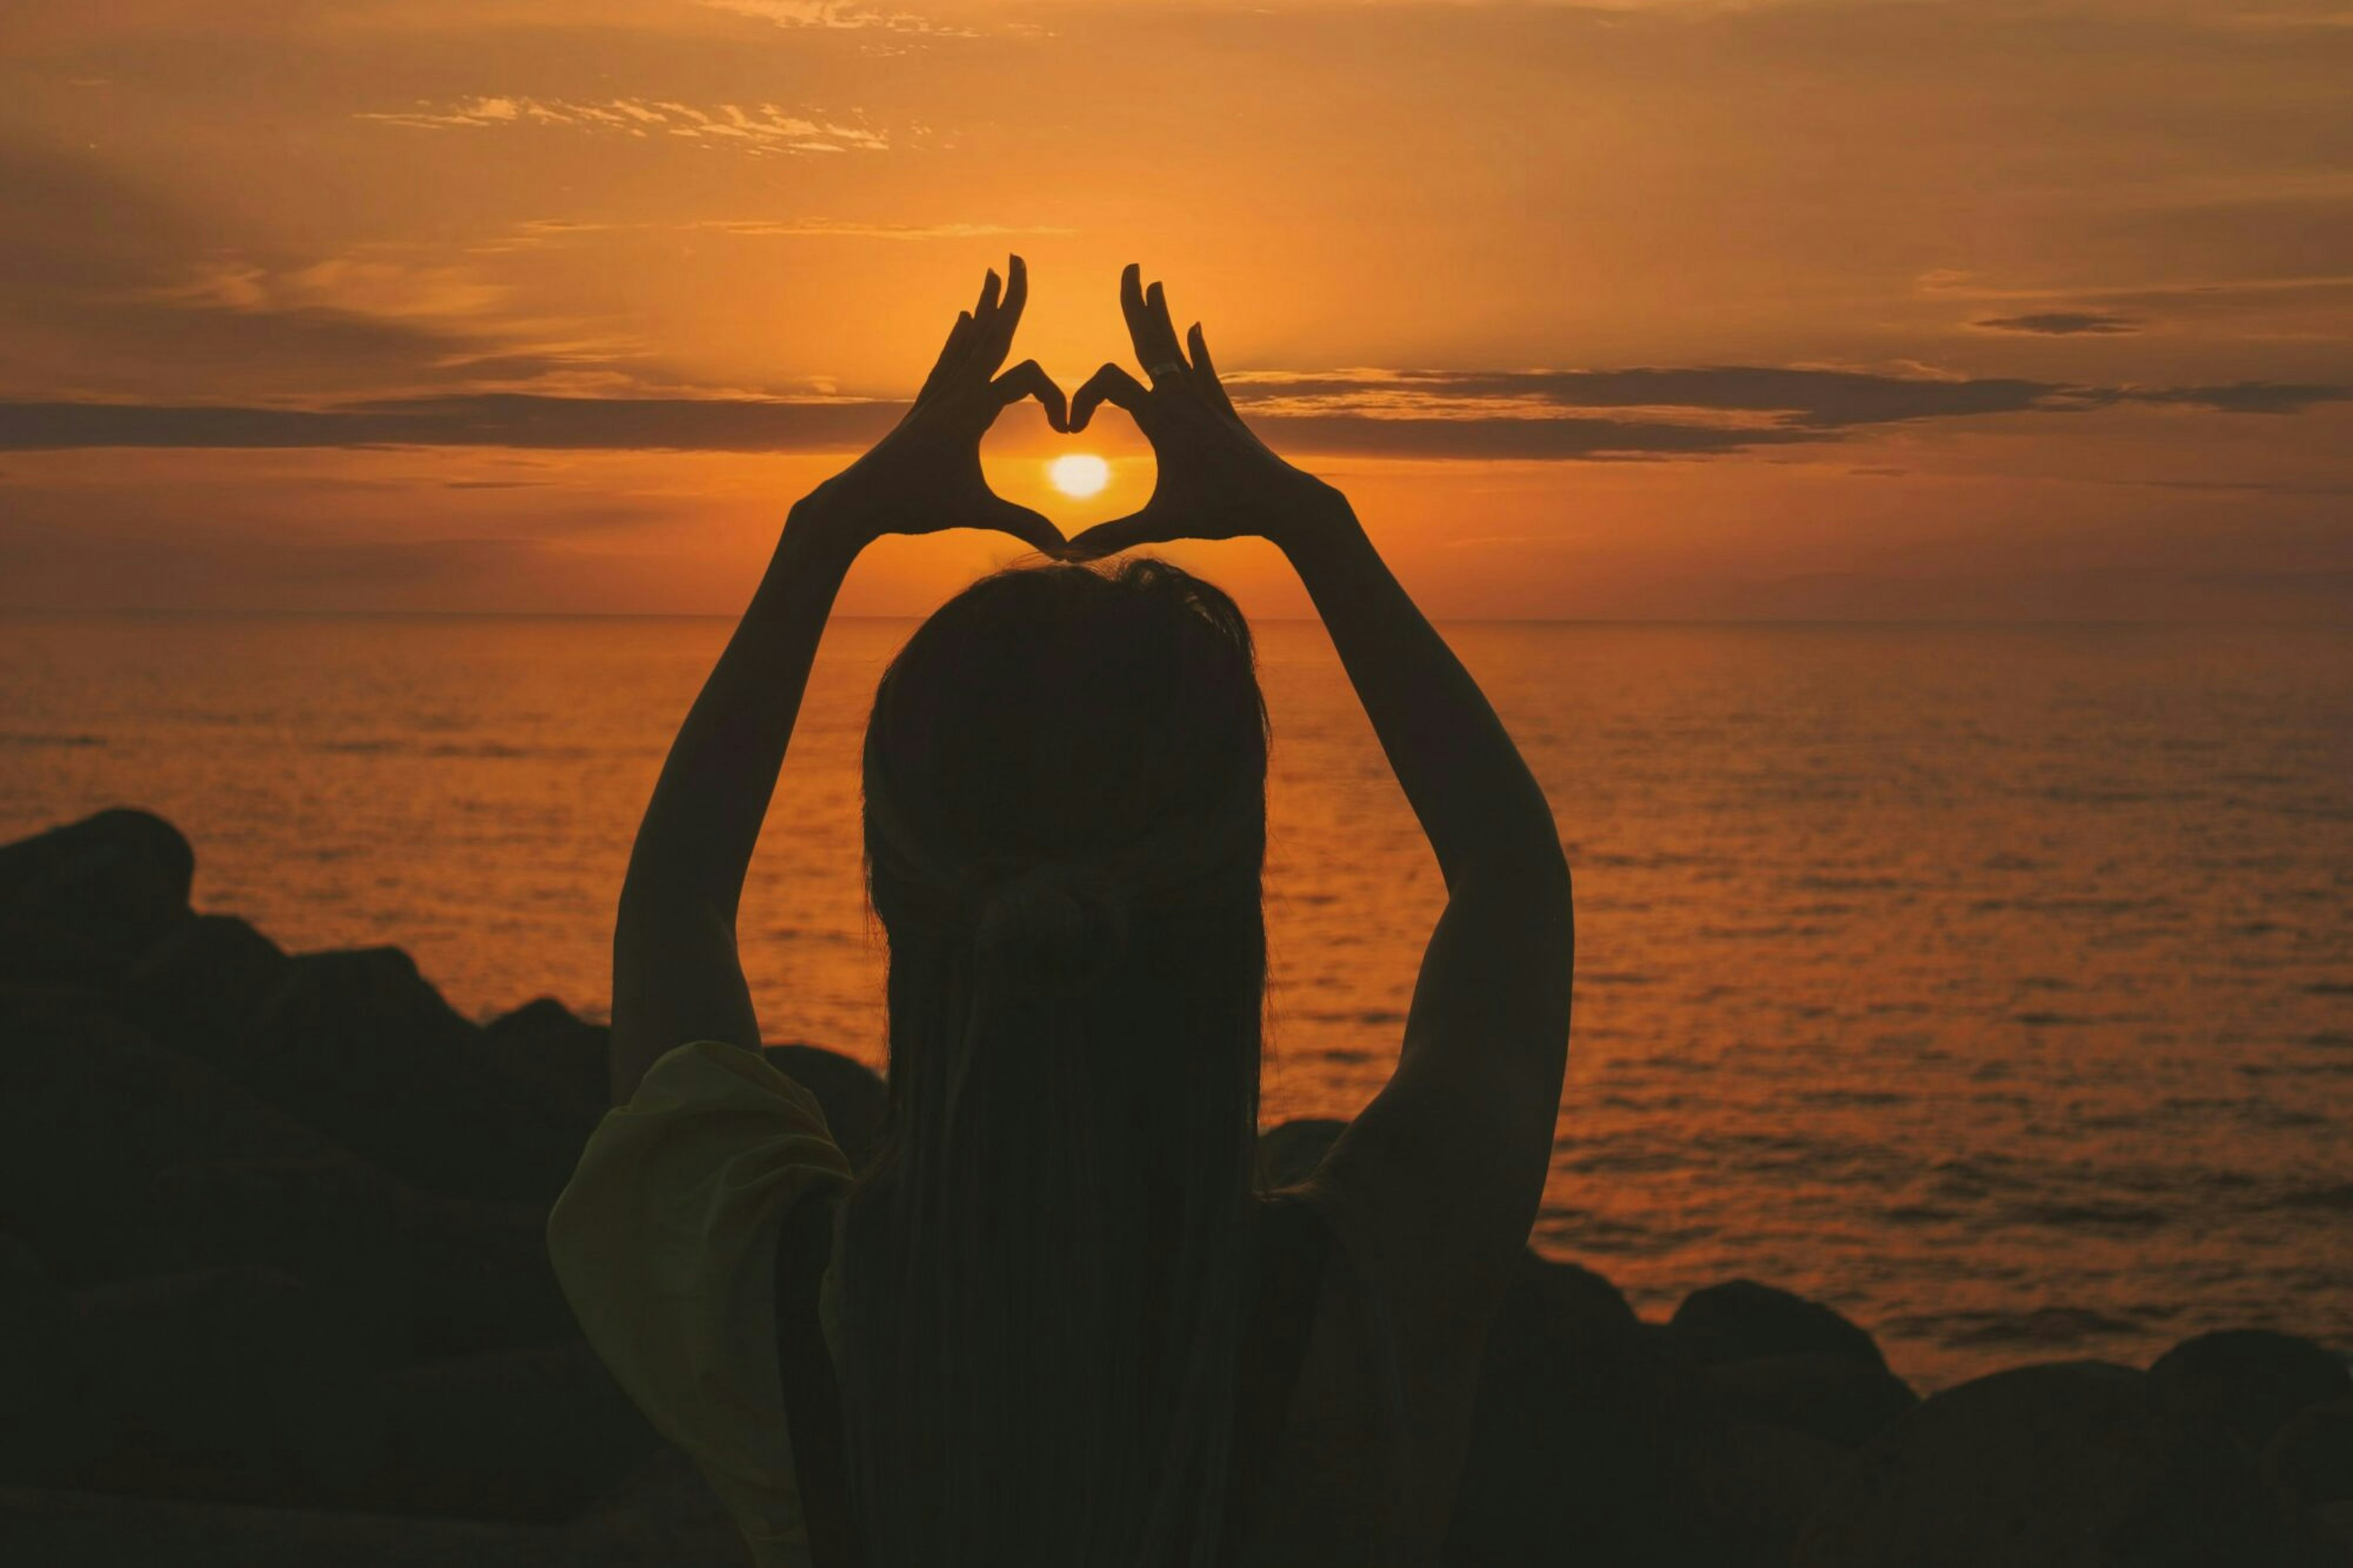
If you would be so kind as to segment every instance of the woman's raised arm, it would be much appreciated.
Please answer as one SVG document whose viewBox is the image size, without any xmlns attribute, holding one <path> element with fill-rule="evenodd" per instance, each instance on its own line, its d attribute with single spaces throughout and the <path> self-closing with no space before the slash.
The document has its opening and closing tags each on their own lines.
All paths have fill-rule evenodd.
<svg viewBox="0 0 2353 1568">
<path fill-rule="evenodd" d="M 999 410 L 1024 396 L 1039 396 L 1057 429 L 1066 425 L 1062 395 L 1033 360 L 1000 374 L 1026 300 L 1026 266 L 1015 256 L 1002 285 L 991 270 L 974 310 L 961 312 L 935 366 L 902 422 L 871 452 L 795 506 L 754 599 L 681 728 L 662 770 L 634 846 L 615 924 L 610 1067 L 613 1099 L 626 1102 L 653 1061 L 681 1044 L 710 1038 L 757 1050 L 761 1037 L 736 949 L 734 926 L 743 883 L 778 775 L 825 624 L 842 580 L 863 546 L 885 533 L 925 533 L 962 526 L 999 529 L 1042 551 L 1060 547 L 1062 535 L 1041 515 L 993 496 L 982 478 L 977 446 Z"/>
<path fill-rule="evenodd" d="M 1198 324 L 1182 352 L 1158 283 L 1142 291 L 1133 267 L 1123 276 L 1123 305 L 1150 386 L 1107 364 L 1072 397 L 1074 429 L 1104 400 L 1128 409 L 1156 450 L 1160 483 L 1142 511 L 1082 532 L 1071 548 L 1088 553 L 1180 538 L 1264 537 L 1283 550 L 1302 576 L 1435 854 L 1450 895 L 1423 960 L 1393 1079 L 1343 1135 L 1318 1174 L 1356 1220 L 1407 1342 L 1440 1347 L 1482 1326 L 1532 1226 L 1548 1173 L 1566 1061 L 1573 949 L 1570 879 L 1549 805 L 1479 687 L 1388 571 L 1339 491 L 1285 463 L 1247 430 L 1219 383 Z"/>
</svg>

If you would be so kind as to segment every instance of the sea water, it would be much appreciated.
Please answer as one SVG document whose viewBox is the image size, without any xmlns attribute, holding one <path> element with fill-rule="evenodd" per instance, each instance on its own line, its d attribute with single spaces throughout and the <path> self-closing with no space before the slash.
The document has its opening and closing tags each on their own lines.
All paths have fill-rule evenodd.
<svg viewBox="0 0 2353 1568">
<path fill-rule="evenodd" d="M 2015 1361 L 2087 1354 L 2133 1361 L 2203 1327 L 2263 1323 L 2353 1344 L 2353 632 L 2223 627 L 1466 625 L 1447 627 L 1546 787 L 1576 875 L 1577 952 L 1571 1058 L 1537 1246 L 1604 1271 L 1651 1314 L 1693 1287 L 1743 1274 L 1825 1299 L 1874 1331 L 1899 1368 L 1929 1387 Z M 195 843 L 199 907 L 245 915 L 290 949 L 398 943 L 463 1011 L 486 1017 L 542 994 L 594 1015 L 607 1002 L 610 919 L 633 832 L 671 734 L 729 630 L 719 620 L 176 617 L 0 619 L 0 839 L 121 803 L 161 812 Z M 1257 628 L 1275 731 L 1267 880 L 1272 971 L 1264 1117 L 1353 1114 L 1394 1065 L 1420 951 L 1444 899 L 1437 868 L 1320 627 L 1271 622 Z M 881 945 L 860 885 L 858 748 L 872 686 L 910 623 L 842 620 L 829 631 L 744 899 L 741 942 L 765 1032 L 881 1061 Z"/>
</svg>

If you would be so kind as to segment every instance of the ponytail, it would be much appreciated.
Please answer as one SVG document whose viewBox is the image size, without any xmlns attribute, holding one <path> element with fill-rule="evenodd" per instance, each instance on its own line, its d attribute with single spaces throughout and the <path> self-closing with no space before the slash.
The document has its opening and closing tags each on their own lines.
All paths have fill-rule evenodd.
<svg viewBox="0 0 2353 1568">
<path fill-rule="evenodd" d="M 977 584 L 926 624 L 885 675 L 867 736 L 866 820 L 870 893 L 890 939 L 890 1109 L 844 1219 L 842 1388 L 856 1506 L 875 1568 L 1210 1568 L 1223 1523 L 1239 1343 L 1254 1280 L 1251 1217 L 1265 953 L 1262 911 L 1265 732 L 1246 628 L 1224 595 L 1159 563 L 1131 563 L 1114 577 L 1071 565 L 1007 574 Z"/>
</svg>

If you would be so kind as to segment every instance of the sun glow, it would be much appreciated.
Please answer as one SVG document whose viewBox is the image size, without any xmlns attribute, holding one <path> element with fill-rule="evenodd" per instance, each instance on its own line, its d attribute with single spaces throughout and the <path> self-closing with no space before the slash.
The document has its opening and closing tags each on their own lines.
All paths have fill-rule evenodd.
<svg viewBox="0 0 2353 1568">
<path fill-rule="evenodd" d="M 1110 467 L 1104 458 L 1090 454 L 1074 454 L 1056 458 L 1047 465 L 1050 482 L 1061 493 L 1075 498 L 1092 497 L 1104 489 L 1110 478 Z"/>
</svg>

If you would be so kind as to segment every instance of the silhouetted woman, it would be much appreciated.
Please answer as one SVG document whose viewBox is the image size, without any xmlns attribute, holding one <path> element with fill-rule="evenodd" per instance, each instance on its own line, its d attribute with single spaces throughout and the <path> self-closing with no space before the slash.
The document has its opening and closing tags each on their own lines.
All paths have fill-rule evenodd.
<svg viewBox="0 0 2353 1568">
<path fill-rule="evenodd" d="M 958 321 L 911 412 L 875 449 L 793 508 L 765 579 L 678 736 L 640 830 L 617 913 L 612 1039 L 615 1100 L 550 1224 L 557 1270 L 595 1345 L 657 1426 L 694 1458 L 743 1527 L 758 1563 L 887 1568 L 1155 1568 L 1430 1562 L 1456 1490 L 1481 1347 L 1508 1270 L 1527 1239 L 1547 1173 L 1566 1057 L 1572 945 L 1569 878 L 1546 803 L 1486 700 L 1378 558 L 1339 491 L 1286 465 L 1247 431 L 1220 385 L 1197 325 L 1181 349 L 1159 289 L 1124 274 L 1122 303 L 1149 386 L 1106 364 L 1070 405 L 1033 361 L 1001 374 L 1026 291 L 1018 257 Z M 1246 624 L 1226 595 L 1166 563 L 1081 563 L 1143 543 L 1249 535 L 1272 541 L 1299 570 L 1437 857 L 1450 896 L 1423 962 L 1395 1075 L 1303 1184 L 1264 1193 L 1254 1157 L 1265 960 L 1261 902 L 1267 732 Z M 988 576 L 947 603 L 913 636 L 880 684 L 864 747 L 869 891 L 889 939 L 889 1110 L 863 1170 L 849 1168 L 810 1093 L 765 1063 L 733 934 L 739 894 L 834 595 L 857 552 L 881 535 L 994 526 L 1063 560 Z M 976 448 L 998 410 L 1029 395 L 1072 431 L 1104 400 L 1128 410 L 1157 452 L 1158 487 L 1142 511 L 1064 541 L 1047 521 L 987 491 Z"/>
</svg>

